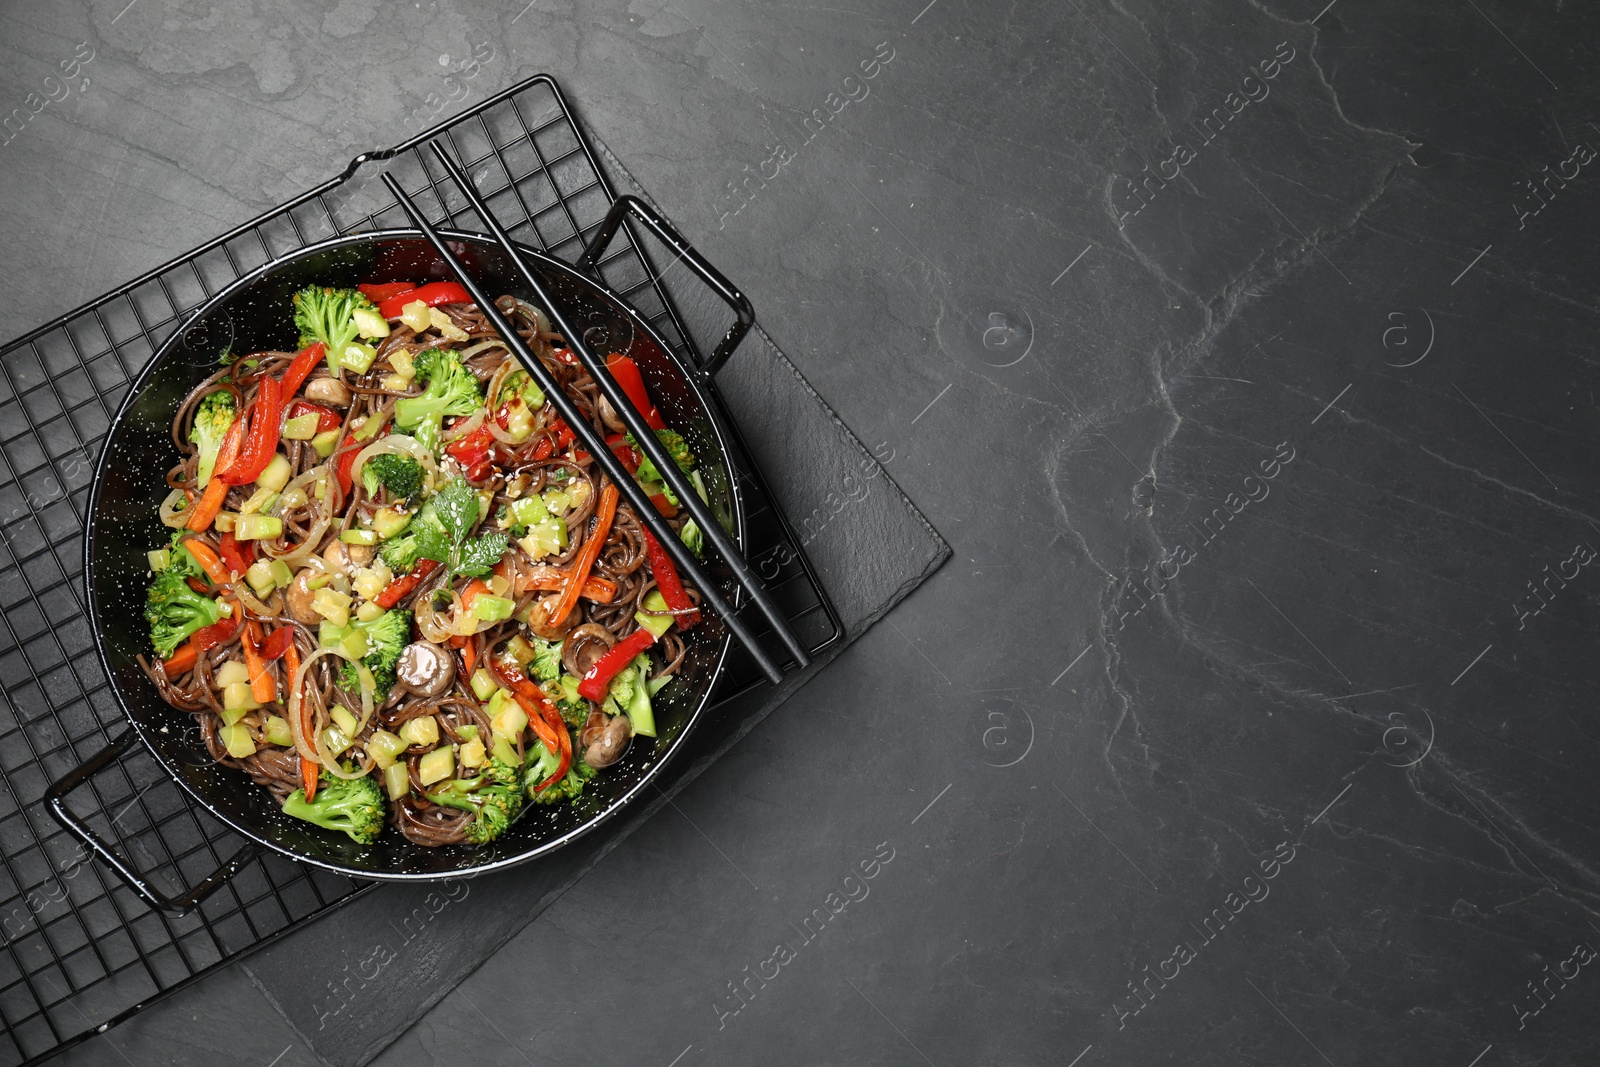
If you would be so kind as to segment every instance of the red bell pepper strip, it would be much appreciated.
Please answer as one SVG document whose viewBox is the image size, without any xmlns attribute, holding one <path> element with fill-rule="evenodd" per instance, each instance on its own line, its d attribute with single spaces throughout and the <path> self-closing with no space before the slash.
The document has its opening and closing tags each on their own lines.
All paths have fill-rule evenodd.
<svg viewBox="0 0 1600 1067">
<path fill-rule="evenodd" d="M 437 561 L 426 559 L 418 559 L 410 573 L 392 580 L 379 595 L 374 602 L 381 608 L 388 609 L 393 607 L 408 595 L 430 574 L 441 564 Z"/>
<path fill-rule="evenodd" d="M 261 644 L 259 650 L 263 659 L 270 662 L 284 657 L 293 643 L 295 628 L 291 625 L 277 627 Z"/>
<path fill-rule="evenodd" d="M 209 529 L 232 487 L 215 473 L 233 464 L 242 444 L 244 427 L 242 418 L 235 418 L 226 435 L 219 451 L 213 475 L 200 498 L 193 506 L 186 528 L 192 531 L 201 532 Z"/>
<path fill-rule="evenodd" d="M 656 642 L 654 633 L 642 627 L 618 642 L 596 662 L 585 674 L 579 684 L 578 693 L 591 701 L 600 702 L 605 699 L 611 679 L 638 656 Z"/>
<path fill-rule="evenodd" d="M 686 630 L 701 621 L 701 615 L 690 598 L 671 558 L 666 551 L 648 530 L 641 530 L 647 542 L 648 561 L 659 590 L 668 606 L 674 613 L 678 627 Z"/>
<path fill-rule="evenodd" d="M 637 410 L 652 430 L 664 429 L 666 425 L 650 398 L 637 365 L 631 358 L 617 354 L 607 356 L 606 366 Z"/>
<path fill-rule="evenodd" d="M 488 427 L 480 426 L 475 430 L 445 445 L 445 452 L 459 461 L 466 470 L 469 481 L 477 482 L 483 480 L 491 473 L 490 454 L 496 440 Z"/>
<path fill-rule="evenodd" d="M 629 445 L 627 436 L 623 434 L 610 434 L 605 439 L 605 443 L 630 474 L 636 472 L 641 460 L 640 454 Z"/>
<path fill-rule="evenodd" d="M 237 628 L 237 621 L 232 618 L 225 618 L 214 624 L 196 631 L 184 645 L 177 649 L 171 658 L 163 662 L 163 667 L 169 678 L 176 678 L 194 668 L 200 654 L 228 640 Z"/>
<path fill-rule="evenodd" d="M 471 296 L 463 286 L 454 282 L 436 282 L 423 285 L 413 290 L 389 297 L 379 304 L 378 311 L 387 319 L 399 318 L 405 306 L 420 301 L 429 307 L 451 304 L 464 304 L 473 302 Z"/>
<path fill-rule="evenodd" d="M 249 426 L 244 444 L 235 460 L 227 469 L 216 472 L 213 476 L 231 485 L 244 485 L 254 482 L 266 468 L 276 452 L 281 433 L 284 408 L 282 385 L 277 379 L 265 378 L 260 382 L 258 396 L 249 409 Z"/>
<path fill-rule="evenodd" d="M 653 494 L 650 499 L 659 513 L 668 518 L 676 517 L 678 510 L 677 506 L 673 505 L 664 494 Z"/>
<path fill-rule="evenodd" d="M 193 646 L 197 653 L 202 653 L 230 639 L 239 626 L 237 620 L 230 617 L 196 631 L 189 640 L 188 644 Z"/>
<path fill-rule="evenodd" d="M 201 653 L 229 640 L 238 628 L 237 617 L 230 617 L 196 631 L 189 639 Z"/>
<path fill-rule="evenodd" d="M 409 282 L 394 282 L 390 283 L 361 284 L 357 286 L 358 290 L 370 300 L 377 304 L 396 296 L 414 291 L 416 287 L 415 283 Z"/>
<path fill-rule="evenodd" d="M 220 539 L 218 553 L 224 565 L 235 575 L 243 574 L 254 561 L 254 546 L 252 541 L 238 542 L 232 533 L 223 533 Z"/>
<path fill-rule="evenodd" d="M 355 459 L 361 450 L 347 447 L 357 442 L 353 433 L 347 433 L 338 447 L 343 450 L 336 463 L 335 472 L 337 481 L 343 492 L 347 497 L 353 486 L 352 470 Z"/>
<path fill-rule="evenodd" d="M 335 411 L 324 406 L 300 399 L 296 399 L 288 407 L 287 418 L 295 418 L 310 414 L 318 415 L 317 432 L 321 433 L 336 428 L 342 424 L 343 418 Z"/>
<path fill-rule="evenodd" d="M 530 726 L 548 749 L 559 755 L 558 768 L 550 777 L 535 787 L 539 792 L 565 777 L 572 764 L 572 748 L 570 735 L 558 709 L 548 700 L 540 689 L 516 665 L 498 660 L 491 656 L 487 659 L 489 667 L 499 683 L 511 692 L 528 717 Z"/>
<path fill-rule="evenodd" d="M 314 367 L 324 359 L 326 346 L 321 342 L 316 342 L 299 352 L 283 375 L 281 394 L 285 400 L 294 396 L 299 390 L 305 379 Z"/>
</svg>

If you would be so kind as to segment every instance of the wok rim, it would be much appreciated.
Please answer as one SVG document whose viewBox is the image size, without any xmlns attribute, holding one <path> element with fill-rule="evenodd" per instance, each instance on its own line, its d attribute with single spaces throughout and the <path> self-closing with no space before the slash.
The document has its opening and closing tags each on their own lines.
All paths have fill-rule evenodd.
<svg viewBox="0 0 1600 1067">
<path fill-rule="evenodd" d="M 284 254 L 247 272 L 205 300 L 164 340 L 131 383 L 109 426 L 95 466 L 86 505 L 83 558 L 83 581 L 96 658 L 123 718 L 165 773 L 198 805 L 246 840 L 288 859 L 360 881 L 406 883 L 439 882 L 502 871 L 554 853 L 590 833 L 634 805 L 638 797 L 676 757 L 707 711 L 710 698 L 725 669 L 734 638 L 725 628 L 705 683 L 679 732 L 634 785 L 608 807 L 567 832 L 514 856 L 494 857 L 474 864 L 449 871 L 375 872 L 302 853 L 245 826 L 195 789 L 147 734 L 124 695 L 101 629 L 94 563 L 101 490 L 112 447 L 154 374 L 170 359 L 190 328 L 243 290 L 304 257 L 336 249 L 395 240 L 427 241 L 426 235 L 414 228 L 391 228 L 329 238 Z M 604 282 L 547 253 L 518 243 L 517 250 L 532 265 L 568 275 L 615 301 L 635 327 L 655 342 L 701 406 L 721 453 L 734 523 L 732 538 L 741 555 L 745 549 L 747 520 L 742 490 L 728 459 L 731 444 L 719 410 L 705 387 L 710 381 L 696 369 L 691 369 L 634 304 Z M 439 237 L 498 250 L 501 245 L 482 233 L 439 228 Z M 730 600 L 737 611 L 742 591 L 735 588 Z"/>
</svg>

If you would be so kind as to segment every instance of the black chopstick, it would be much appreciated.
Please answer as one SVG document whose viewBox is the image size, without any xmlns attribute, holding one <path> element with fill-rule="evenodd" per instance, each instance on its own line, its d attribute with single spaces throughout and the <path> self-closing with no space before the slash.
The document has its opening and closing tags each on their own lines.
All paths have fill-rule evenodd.
<svg viewBox="0 0 1600 1067">
<path fill-rule="evenodd" d="M 528 268 L 515 244 L 479 194 L 465 170 L 435 140 L 430 147 L 542 303 L 547 314 L 630 431 L 639 447 L 646 453 L 752 599 L 801 670 L 810 665 L 809 655 L 789 626 L 781 610 L 676 463 L 672 459 L 601 360 L 597 359 L 580 332 L 575 330 L 542 281 Z M 694 558 L 674 537 L 671 543 L 686 560 Z"/>
<path fill-rule="evenodd" d="M 657 512 L 654 505 L 600 437 L 483 288 L 468 271 L 391 174 L 381 176 L 389 191 L 459 280 L 519 361 L 538 383 L 563 418 L 659 542 L 702 595 L 706 603 L 750 653 L 765 676 L 775 685 L 783 681 L 783 671 L 725 600 L 688 549 Z M 553 323 L 562 321 L 541 285 L 536 282 L 534 287 Z M 565 327 L 562 334 L 576 352 L 583 343 Z M 721 527 L 714 522 L 700 525 L 708 538 Z"/>
</svg>

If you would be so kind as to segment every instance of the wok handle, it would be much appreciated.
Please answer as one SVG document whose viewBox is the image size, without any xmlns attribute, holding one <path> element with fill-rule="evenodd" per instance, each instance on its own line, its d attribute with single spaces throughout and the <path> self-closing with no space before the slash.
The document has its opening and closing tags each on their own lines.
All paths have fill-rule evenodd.
<svg viewBox="0 0 1600 1067">
<path fill-rule="evenodd" d="M 679 234 L 675 228 L 644 202 L 631 194 L 623 194 L 614 202 L 605 219 L 588 244 L 578 262 L 578 269 L 593 273 L 600 255 L 614 236 L 626 216 L 631 215 L 649 229 L 674 255 L 673 264 L 681 260 L 735 313 L 736 320 L 718 344 L 710 359 L 698 368 L 706 375 L 714 375 L 732 354 L 754 322 L 753 307 L 747 298 Z"/>
<path fill-rule="evenodd" d="M 259 855 L 260 847 L 254 843 L 249 843 L 197 885 L 180 895 L 169 897 L 153 886 L 83 821 L 69 811 L 64 802 L 67 795 L 127 752 L 137 738 L 131 727 L 97 753 L 49 786 L 44 794 L 51 814 L 64 829 L 80 840 L 136 894 L 151 907 L 168 915 L 181 916 L 193 910 L 207 896 Z"/>
</svg>

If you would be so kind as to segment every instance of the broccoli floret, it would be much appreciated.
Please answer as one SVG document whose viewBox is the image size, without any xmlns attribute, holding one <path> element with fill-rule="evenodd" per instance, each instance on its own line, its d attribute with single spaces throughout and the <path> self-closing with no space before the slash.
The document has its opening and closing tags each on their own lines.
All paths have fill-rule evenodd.
<svg viewBox="0 0 1600 1067">
<path fill-rule="evenodd" d="M 651 667 L 648 653 L 640 653 L 628 666 L 616 674 L 610 683 L 603 709 L 609 714 L 626 714 L 636 735 L 654 737 L 656 733 L 648 683 Z"/>
<path fill-rule="evenodd" d="M 163 659 L 170 658 L 178 646 L 196 631 L 219 622 L 222 617 L 222 608 L 215 599 L 195 592 L 187 583 L 186 578 L 199 574 L 199 569 L 185 548 L 174 548 L 170 565 L 157 574 L 147 593 L 146 618 L 151 628 L 152 645 Z"/>
<path fill-rule="evenodd" d="M 466 838 L 473 843 L 485 843 L 499 837 L 521 812 L 524 804 L 521 772 L 496 758 L 490 758 L 487 764 L 479 768 L 477 778 L 450 780 L 437 792 L 426 794 L 432 802 L 472 812 L 477 816 L 466 830 Z"/>
<path fill-rule="evenodd" d="M 297 291 L 293 297 L 295 326 L 300 331 L 299 344 L 303 349 L 319 341 L 324 344 L 330 366 L 336 367 L 339 357 L 357 336 L 359 329 L 353 317 L 358 308 L 376 313 L 376 308 L 368 298 L 357 290 L 317 286 L 312 286 Z"/>
<path fill-rule="evenodd" d="M 396 576 L 409 574 L 414 567 L 417 559 L 416 535 L 409 527 L 405 532 L 380 543 L 378 551 L 380 558 Z"/>
<path fill-rule="evenodd" d="M 531 411 L 538 412 L 546 402 L 545 394 L 526 370 L 518 369 L 509 373 L 503 381 L 496 399 L 502 403 L 519 398 L 525 402 Z"/>
<path fill-rule="evenodd" d="M 677 505 L 680 501 L 657 467 L 639 446 L 635 438 L 630 433 L 627 438 L 628 442 L 642 458 L 635 472 L 638 481 L 645 484 L 658 483 L 662 492 L 672 504 Z M 686 474 L 692 471 L 697 460 L 680 434 L 668 429 L 656 430 L 656 436 L 680 470 Z"/>
<path fill-rule="evenodd" d="M 536 654 L 528 667 L 535 680 L 541 683 L 556 682 L 561 675 L 563 642 L 551 642 L 535 637 L 531 642 Z"/>
<path fill-rule="evenodd" d="M 555 704 L 564 720 L 571 727 L 580 728 L 587 722 L 592 706 L 578 691 L 579 679 L 567 674 L 560 677 L 558 683 L 544 687 L 547 695 Z"/>
<path fill-rule="evenodd" d="M 679 538 L 684 544 L 696 557 L 704 556 L 703 533 L 693 519 L 689 519 L 679 531 Z"/>
<path fill-rule="evenodd" d="M 196 409 L 189 440 L 199 446 L 199 459 L 196 488 L 204 489 L 210 481 L 221 446 L 236 416 L 236 402 L 233 394 L 223 389 L 205 396 Z"/>
<path fill-rule="evenodd" d="M 198 562 L 183 543 L 191 534 L 185 529 L 173 531 L 169 544 L 168 563 L 163 573 L 173 572 L 180 578 L 196 577 L 209 584 L 210 580 L 204 573 Z"/>
<path fill-rule="evenodd" d="M 675 431 L 668 429 L 660 429 L 655 431 L 657 438 L 681 471 L 686 474 L 694 469 L 696 458 L 681 435 Z"/>
<path fill-rule="evenodd" d="M 351 629 L 363 632 L 367 637 L 368 651 L 361 661 L 372 674 L 376 687 L 376 700 L 381 701 L 386 698 L 394 683 L 396 662 L 410 639 L 413 612 L 403 609 L 392 609 L 370 621 L 352 620 Z M 346 689 L 354 694 L 360 691 L 358 672 L 354 664 L 346 662 L 343 672 L 343 681 Z"/>
<path fill-rule="evenodd" d="M 537 787 L 556 772 L 560 762 L 559 755 L 551 752 L 541 741 L 535 741 L 527 751 L 527 761 L 524 767 L 524 784 L 527 795 L 534 804 L 548 805 L 560 803 L 576 798 L 582 791 L 585 785 L 598 772 L 583 761 L 581 751 L 574 745 L 573 761 L 565 777 L 541 791 Z"/>
<path fill-rule="evenodd" d="M 330 830 L 342 831 L 359 844 L 370 844 L 379 836 L 385 822 L 385 805 L 377 782 L 370 775 L 347 780 L 323 771 L 314 799 L 308 803 L 303 789 L 296 789 L 284 802 L 283 812 Z"/>
<path fill-rule="evenodd" d="M 463 364 L 456 353 L 438 349 L 428 349 L 415 360 L 416 380 L 426 382 L 426 389 L 420 396 L 402 398 L 396 402 L 394 413 L 396 428 L 410 431 L 429 448 L 437 451 L 442 420 L 446 416 L 468 416 L 477 411 L 483 403 L 481 388 L 477 379 Z"/>
<path fill-rule="evenodd" d="M 413 520 L 401 534 L 383 541 L 378 545 L 379 556 L 395 575 L 409 574 L 415 566 L 420 550 L 430 539 L 445 535 L 431 500 L 422 506 Z M 427 537 L 418 540 L 425 529 L 429 531 Z"/>
<path fill-rule="evenodd" d="M 382 454 L 371 458 L 362 466 L 362 482 L 368 496 L 376 496 L 380 487 L 387 489 L 393 502 L 407 500 L 421 493 L 424 473 L 421 463 L 413 457 L 393 454 Z"/>
</svg>

